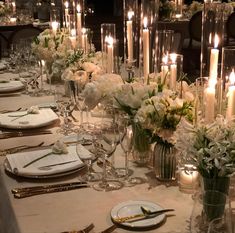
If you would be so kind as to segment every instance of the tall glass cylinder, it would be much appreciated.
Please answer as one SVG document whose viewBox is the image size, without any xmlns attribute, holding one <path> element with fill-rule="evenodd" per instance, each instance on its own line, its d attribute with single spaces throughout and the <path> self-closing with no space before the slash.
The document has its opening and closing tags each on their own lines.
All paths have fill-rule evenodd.
<svg viewBox="0 0 235 233">
<path fill-rule="evenodd" d="M 56 34 L 60 28 L 60 20 L 61 22 L 60 15 L 60 8 L 56 7 L 52 6 L 54 7 L 51 7 L 50 16 L 50 27 L 54 34 Z"/>
<path fill-rule="evenodd" d="M 156 60 L 155 48 L 156 40 L 156 35 L 158 18 L 159 0 L 142 0 L 141 2 L 140 19 L 141 20 L 140 25 L 140 56 L 139 63 L 140 71 L 140 75 L 144 77 L 144 82 L 147 82 L 148 76 L 149 74 L 154 72 L 155 68 Z"/>
<path fill-rule="evenodd" d="M 181 18 L 183 14 L 183 0 L 175 0 L 174 3 L 175 3 L 175 7 L 174 14 L 173 16 L 176 20 Z"/>
<path fill-rule="evenodd" d="M 79 44 L 81 45 L 82 41 L 82 28 L 84 27 L 85 23 L 85 17 L 84 19 L 85 15 L 84 13 L 85 11 L 85 5 L 84 0 L 76 0 L 74 6 L 74 10 L 76 21 L 76 27 L 77 31 L 78 39 Z"/>
<path fill-rule="evenodd" d="M 108 73 L 114 73 L 115 64 L 114 63 L 116 40 L 116 28 L 115 24 L 108 24 L 104 23 L 106 24 L 101 24 L 101 43 L 102 55 L 102 59 L 103 69 Z"/>
<path fill-rule="evenodd" d="M 139 50 L 139 32 L 138 27 L 139 29 L 138 10 L 138 0 L 124 0 L 124 51 L 124 58 L 127 68 L 131 69 L 137 65 Z"/>
<path fill-rule="evenodd" d="M 201 61 L 200 74 L 202 78 L 206 76 L 210 78 L 217 79 L 218 75 L 218 64 L 220 63 L 221 55 L 221 50 L 224 43 L 224 27 L 225 23 L 224 18 L 224 4 L 218 2 L 206 1 L 204 5 L 202 17 L 202 22 L 201 55 Z"/>
</svg>

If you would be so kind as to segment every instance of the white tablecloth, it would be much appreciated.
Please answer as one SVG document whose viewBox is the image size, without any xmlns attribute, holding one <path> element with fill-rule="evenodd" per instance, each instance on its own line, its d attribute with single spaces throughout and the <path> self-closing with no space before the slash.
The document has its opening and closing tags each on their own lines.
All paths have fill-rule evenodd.
<svg viewBox="0 0 235 233">
<path fill-rule="evenodd" d="M 132 167 L 137 175 L 145 177 L 149 182 L 134 187 L 122 188 L 121 190 L 109 192 L 99 192 L 89 188 L 30 197 L 23 199 L 15 199 L 11 193 L 11 188 L 37 185 L 47 183 L 54 183 L 66 181 L 78 181 L 78 174 L 70 175 L 66 177 L 42 181 L 30 179 L 19 179 L 13 178 L 7 175 L 4 170 L 3 163 L 5 158 L 1 156 L 0 161 L 1 166 L 0 175 L 0 233 L 57 233 L 70 230 L 78 230 L 93 222 L 95 226 L 93 232 L 98 232 L 112 225 L 110 217 L 110 210 L 119 203 L 130 200 L 148 200 L 159 204 L 165 208 L 174 208 L 175 212 L 171 213 L 164 224 L 158 228 L 148 231 L 149 232 L 162 233 L 166 232 L 173 233 L 173 232 L 184 233 L 188 232 L 190 216 L 194 202 L 191 195 L 180 192 L 177 184 L 167 187 L 156 180 L 153 173 L 150 168 L 137 167 L 137 166 Z M 0 109 L 15 109 L 19 107 L 26 107 L 45 102 L 53 101 L 53 96 L 49 97 L 31 97 L 24 95 L 10 97 L 0 97 Z M 0 141 L 0 149 L 4 149 L 19 145 L 28 144 L 35 145 L 42 141 L 49 144 L 62 136 L 56 134 L 57 124 L 53 129 L 54 135 L 46 135 L 5 139 Z M 128 232 L 130 231 L 118 228 L 114 232 Z"/>
</svg>

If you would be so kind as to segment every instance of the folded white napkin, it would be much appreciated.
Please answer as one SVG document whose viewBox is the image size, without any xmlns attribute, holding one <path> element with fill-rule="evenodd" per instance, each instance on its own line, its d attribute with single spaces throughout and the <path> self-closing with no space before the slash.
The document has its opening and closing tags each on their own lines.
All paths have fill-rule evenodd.
<svg viewBox="0 0 235 233">
<path fill-rule="evenodd" d="M 84 160 L 87 159 L 91 159 L 95 156 L 83 146 L 80 144 L 78 144 L 77 147 L 77 153 L 79 157 L 83 160 L 84 158 Z"/>
<path fill-rule="evenodd" d="M 47 175 L 51 175 L 68 171 L 80 168 L 84 165 L 80 159 L 76 152 L 76 145 L 72 145 L 67 148 L 68 150 L 68 154 L 51 154 L 33 163 L 25 168 L 23 166 L 37 158 L 39 158 L 44 155 L 48 153 L 52 152 L 52 148 L 34 151 L 23 152 L 12 154 L 6 156 L 12 172 L 18 175 L 33 176 Z M 48 170 L 39 168 L 56 164 L 60 163 L 60 165 L 55 166 L 51 166 Z M 68 164 L 69 161 L 74 161 Z M 61 163 L 66 163 L 62 165 Z"/>
<path fill-rule="evenodd" d="M 19 116 L 23 115 L 27 113 L 27 111 L 12 112 L 10 113 L 0 114 L 0 127 L 13 128 L 11 129 L 18 128 L 24 129 L 29 128 L 35 128 L 45 126 L 50 124 L 57 120 L 58 118 L 57 114 L 52 110 L 49 108 L 45 108 L 47 109 L 40 109 L 38 114 L 29 114 L 21 117 L 15 120 L 13 120 L 17 117 L 11 117 L 14 116 Z"/>
<path fill-rule="evenodd" d="M 24 88 L 24 84 L 20 81 L 16 81 L 12 80 L 8 82 L 0 82 L 0 93 L 7 92 L 16 91 L 21 89 Z"/>
</svg>

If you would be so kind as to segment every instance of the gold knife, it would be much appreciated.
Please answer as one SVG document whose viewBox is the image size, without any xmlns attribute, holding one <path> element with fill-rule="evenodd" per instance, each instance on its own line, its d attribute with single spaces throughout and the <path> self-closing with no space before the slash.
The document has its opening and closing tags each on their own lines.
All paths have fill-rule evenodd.
<svg viewBox="0 0 235 233">
<path fill-rule="evenodd" d="M 76 185 L 73 185 L 60 187 L 52 188 L 37 190 L 32 190 L 28 192 L 15 193 L 14 196 L 16 198 L 21 199 L 19 198 L 24 198 L 37 195 L 45 194 L 49 193 L 60 192 L 72 190 L 84 188 L 86 188 L 91 187 L 87 184 L 80 184 Z"/>
<path fill-rule="evenodd" d="M 21 131 L 19 132 L 8 132 L 0 134 L 0 139 L 5 139 L 9 138 L 18 137 L 30 136 L 39 135 L 47 134 L 51 134 L 53 133 L 49 130 L 40 130 L 42 131 L 26 132 Z"/>
<path fill-rule="evenodd" d="M 87 182 L 77 181 L 79 182 L 70 182 L 54 184 L 42 185 L 36 186 L 32 186 L 20 188 L 14 188 L 10 191 L 14 194 L 22 192 L 28 192 L 32 190 L 38 190 L 54 188 L 58 188 L 66 186 L 80 185 L 87 184 Z"/>
<path fill-rule="evenodd" d="M 139 220 L 147 218 L 152 218 L 163 213 L 171 211 L 174 211 L 174 209 L 161 209 L 163 210 L 159 210 L 151 212 L 148 214 L 141 213 L 139 214 L 127 216 L 123 217 L 113 218 L 114 221 L 118 223 L 122 223 L 127 221 L 136 219 L 136 220 L 138 219 Z"/>
</svg>

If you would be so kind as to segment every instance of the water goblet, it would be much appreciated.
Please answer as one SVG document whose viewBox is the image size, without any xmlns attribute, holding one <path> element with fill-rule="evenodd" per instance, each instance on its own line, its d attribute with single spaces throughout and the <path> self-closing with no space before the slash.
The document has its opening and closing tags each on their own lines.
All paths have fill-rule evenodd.
<svg viewBox="0 0 235 233">
<path fill-rule="evenodd" d="M 83 140 L 82 141 L 80 137 L 81 135 L 79 132 L 78 137 L 78 138 L 76 146 L 76 152 L 79 157 L 84 163 L 87 167 L 87 172 L 84 174 L 80 176 L 80 178 L 82 181 L 91 182 L 99 181 L 101 178 L 101 174 L 93 171 L 92 166 L 93 162 L 95 161 L 97 157 L 91 147 L 89 145 L 87 150 L 87 146 L 85 147 L 81 145 L 81 143 Z"/>
<path fill-rule="evenodd" d="M 110 144 L 105 142 L 103 138 L 103 131 L 101 131 L 100 134 L 98 134 L 95 141 L 94 142 L 94 146 L 97 156 L 101 158 L 102 160 L 103 167 L 102 178 L 100 182 L 94 184 L 93 187 L 95 190 L 100 191 L 111 191 L 120 189 L 123 187 L 123 183 L 115 179 L 108 179 L 107 176 L 107 160 L 109 156 L 109 153 L 112 153 L 112 149 L 110 149 Z"/>
</svg>

